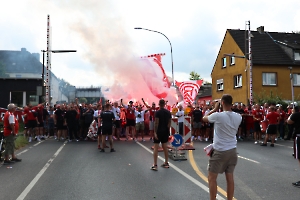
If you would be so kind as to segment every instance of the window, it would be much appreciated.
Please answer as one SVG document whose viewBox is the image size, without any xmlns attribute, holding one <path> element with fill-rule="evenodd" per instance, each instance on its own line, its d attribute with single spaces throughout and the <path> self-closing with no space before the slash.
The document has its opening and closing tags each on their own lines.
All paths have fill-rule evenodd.
<svg viewBox="0 0 300 200">
<path fill-rule="evenodd" d="M 224 87 L 223 83 L 223 79 L 218 79 L 217 82 L 217 91 L 223 91 Z"/>
<path fill-rule="evenodd" d="M 234 88 L 237 88 L 242 87 L 242 75 L 241 74 L 239 75 L 234 76 Z"/>
<path fill-rule="evenodd" d="M 277 85 L 277 80 L 276 73 L 262 73 L 263 85 Z"/>
<path fill-rule="evenodd" d="M 300 86 L 300 74 L 293 74 L 293 85 L 296 86 Z"/>
<path fill-rule="evenodd" d="M 300 60 L 300 50 L 295 50 L 294 53 L 294 60 Z"/>
<path fill-rule="evenodd" d="M 235 58 L 236 57 L 232 56 L 230 58 L 230 65 L 235 65 Z"/>
<path fill-rule="evenodd" d="M 226 68 L 226 57 L 223 57 L 222 60 L 222 68 Z"/>
</svg>

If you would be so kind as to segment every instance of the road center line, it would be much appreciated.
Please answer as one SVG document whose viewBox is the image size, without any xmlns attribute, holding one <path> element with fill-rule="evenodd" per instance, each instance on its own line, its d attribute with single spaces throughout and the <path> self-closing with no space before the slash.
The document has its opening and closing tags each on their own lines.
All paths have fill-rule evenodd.
<svg viewBox="0 0 300 200">
<path fill-rule="evenodd" d="M 209 188 L 191 176 L 171 163 L 169 163 L 170 167 L 171 167 L 176 171 L 195 184 L 201 188 L 208 193 L 209 193 Z M 135 142 L 142 147 L 147 151 L 152 154 L 153 154 L 153 151 L 151 150 L 150 149 L 139 142 Z M 224 198 L 217 194 L 217 199 L 221 200 L 225 200 Z M 159 159 L 164 162 L 164 158 L 163 158 L 160 156 L 158 156 L 158 160 Z"/>
<path fill-rule="evenodd" d="M 257 164 L 260 164 L 260 162 L 247 158 L 241 156 L 237 156 L 240 158 L 248 161 L 253 162 Z"/>
<path fill-rule="evenodd" d="M 20 195 L 17 199 L 17 200 L 21 200 L 25 199 L 25 198 L 34 186 L 42 176 L 48 168 L 50 165 L 61 151 L 67 142 L 67 141 L 62 145 L 61 146 L 56 152 L 47 162 L 43 168 L 41 170 L 30 183 Z"/>
</svg>

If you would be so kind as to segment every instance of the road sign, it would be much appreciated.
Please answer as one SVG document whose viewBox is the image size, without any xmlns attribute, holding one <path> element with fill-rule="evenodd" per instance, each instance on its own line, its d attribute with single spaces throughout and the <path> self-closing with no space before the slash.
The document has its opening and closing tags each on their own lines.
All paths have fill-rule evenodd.
<svg viewBox="0 0 300 200">
<path fill-rule="evenodd" d="M 175 134 L 173 135 L 174 139 L 172 143 L 171 143 L 174 147 L 178 147 L 182 145 L 183 143 L 183 139 L 181 135 L 179 134 Z"/>
</svg>

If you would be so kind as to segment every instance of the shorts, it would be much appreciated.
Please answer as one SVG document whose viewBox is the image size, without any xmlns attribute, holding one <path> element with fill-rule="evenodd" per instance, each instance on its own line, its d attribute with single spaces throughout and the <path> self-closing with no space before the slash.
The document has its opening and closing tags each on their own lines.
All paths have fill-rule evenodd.
<svg viewBox="0 0 300 200">
<path fill-rule="evenodd" d="M 207 168 L 210 172 L 218 174 L 219 173 L 233 173 L 236 165 L 237 163 L 237 158 L 238 160 L 236 148 L 225 151 L 218 151 L 214 149 L 209 160 L 208 166 Z"/>
<path fill-rule="evenodd" d="M 120 120 L 115 120 L 114 123 L 115 128 L 121 128 L 121 125 Z"/>
<path fill-rule="evenodd" d="M 294 158 L 300 160 L 300 136 L 297 136 L 294 141 L 294 149 L 293 147 L 294 151 Z"/>
<path fill-rule="evenodd" d="M 166 132 L 158 132 L 157 135 L 158 139 L 157 141 L 154 137 L 154 143 L 159 143 L 157 144 L 161 143 L 164 144 L 162 143 L 167 143 L 169 139 L 170 134 L 167 130 Z"/>
<path fill-rule="evenodd" d="M 112 135 L 112 126 L 106 126 L 108 127 L 103 126 L 105 127 L 102 126 L 102 135 Z"/>
<path fill-rule="evenodd" d="M 202 125 L 201 122 L 194 122 L 193 124 L 193 128 L 196 129 L 200 129 Z"/>
<path fill-rule="evenodd" d="M 15 135 L 10 134 L 9 136 L 5 136 L 6 143 L 5 150 L 5 154 L 4 152 L 5 156 L 6 156 L 14 154 L 15 145 L 14 136 Z"/>
<path fill-rule="evenodd" d="M 267 134 L 273 134 L 271 135 L 277 134 L 277 125 L 275 124 L 269 124 L 266 131 Z"/>
<path fill-rule="evenodd" d="M 63 130 L 64 128 L 63 121 L 58 121 L 56 125 L 57 130 Z"/>
<path fill-rule="evenodd" d="M 136 124 L 135 128 L 136 126 L 136 131 L 140 131 L 139 130 L 143 131 L 144 129 L 144 122 L 143 122 L 136 123 Z"/>
<path fill-rule="evenodd" d="M 154 130 L 154 121 L 149 121 L 149 130 L 152 131 Z"/>
<path fill-rule="evenodd" d="M 28 128 L 33 128 L 37 127 L 37 123 L 36 120 L 28 120 L 27 124 L 25 124 L 25 127 Z"/>
<path fill-rule="evenodd" d="M 127 119 L 126 122 L 127 120 L 126 126 L 135 126 L 135 119 Z"/>
<path fill-rule="evenodd" d="M 255 121 L 254 124 L 254 132 L 261 132 L 260 122 L 259 121 Z"/>
<path fill-rule="evenodd" d="M 99 128 L 98 126 L 97 134 L 98 136 L 102 134 L 102 126 L 100 126 Z"/>
<path fill-rule="evenodd" d="M 44 127 L 44 122 L 39 122 L 37 125 L 37 127 Z"/>
</svg>

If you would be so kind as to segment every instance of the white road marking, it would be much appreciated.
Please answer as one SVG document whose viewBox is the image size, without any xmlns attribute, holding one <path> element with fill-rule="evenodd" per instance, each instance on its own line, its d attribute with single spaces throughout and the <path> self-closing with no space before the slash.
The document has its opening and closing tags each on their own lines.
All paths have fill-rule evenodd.
<svg viewBox="0 0 300 200">
<path fill-rule="evenodd" d="M 188 174 L 171 163 L 169 162 L 170 167 L 171 167 L 176 171 L 195 184 L 201 188 L 208 193 L 209 193 L 209 188 L 194 178 Z M 153 154 L 153 151 L 151 150 L 150 149 L 139 142 L 135 142 L 142 147 L 150 153 Z M 225 200 L 224 198 L 217 194 L 217 199 L 221 200 Z M 163 158 L 160 156 L 158 156 L 158 160 L 159 159 L 164 162 L 164 158 Z"/>
<path fill-rule="evenodd" d="M 239 158 L 252 162 L 259 164 L 261 163 L 259 162 L 245 157 L 239 156 L 238 156 Z"/>
<path fill-rule="evenodd" d="M 34 186 L 42 176 L 43 175 L 50 165 L 61 151 L 67 142 L 67 141 L 62 145 L 61 146 L 56 152 L 47 162 L 43 168 L 41 170 L 30 183 L 25 189 L 19 196 L 17 199 L 17 200 L 21 200 L 25 199 L 25 198 Z"/>
<path fill-rule="evenodd" d="M 15 155 L 17 155 L 18 156 L 28 151 L 30 149 L 26 149 L 21 152 Z"/>
</svg>

